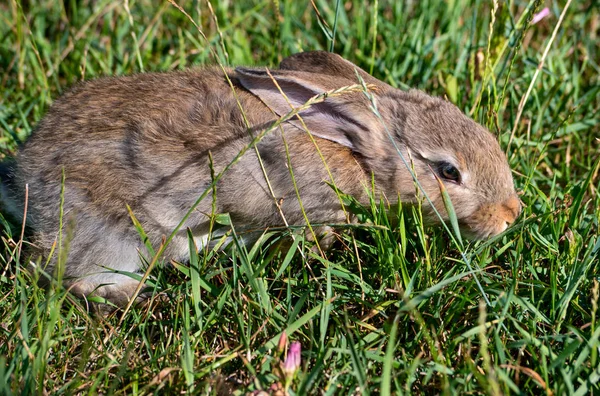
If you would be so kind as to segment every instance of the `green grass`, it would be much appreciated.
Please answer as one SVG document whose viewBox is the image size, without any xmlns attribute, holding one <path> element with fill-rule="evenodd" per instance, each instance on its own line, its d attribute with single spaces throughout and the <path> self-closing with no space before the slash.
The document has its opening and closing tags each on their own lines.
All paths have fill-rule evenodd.
<svg viewBox="0 0 600 396">
<path fill-rule="evenodd" d="M 223 64 L 276 65 L 283 57 L 303 50 L 332 49 L 395 87 L 416 87 L 449 99 L 496 134 L 508 154 L 525 212 L 507 234 L 490 241 L 468 244 L 461 254 L 442 230 L 423 227 L 417 208 L 399 211 L 400 221 L 391 223 L 385 207 L 374 201 L 371 207 L 355 209 L 366 224 L 342 235 L 331 251 L 320 257 L 297 229 L 291 250 L 276 249 L 286 232 L 268 231 L 254 246 L 231 245 L 225 252 L 204 251 L 178 266 L 154 269 L 149 278 L 162 298 L 118 316 L 97 319 L 58 285 L 44 291 L 35 285 L 40 273 L 28 273 L 20 259 L 20 224 L 3 224 L 0 275 L 0 394 L 81 393 L 209 393 L 266 389 L 278 381 L 280 354 L 276 348 L 281 333 L 302 344 L 302 365 L 289 390 L 296 394 L 423 394 L 600 394 L 600 327 L 598 311 L 600 272 L 600 122 L 599 9 L 594 1 L 572 1 L 562 22 L 558 23 L 565 1 L 508 1 L 495 11 L 493 2 L 470 0 L 376 1 L 367 6 L 361 1 L 314 1 L 318 14 L 308 1 L 212 1 L 212 13 L 206 1 L 179 2 L 205 34 L 208 43 L 185 15 L 171 4 L 151 1 L 10 1 L 0 4 L 0 146 L 2 154 L 12 156 L 18 144 L 25 141 L 54 99 L 74 82 L 99 76 L 184 68 L 214 62 L 211 48 Z M 548 5 L 552 14 L 534 26 L 529 24 L 533 13 Z M 554 30 L 558 29 L 534 84 L 530 85 Z"/>
</svg>

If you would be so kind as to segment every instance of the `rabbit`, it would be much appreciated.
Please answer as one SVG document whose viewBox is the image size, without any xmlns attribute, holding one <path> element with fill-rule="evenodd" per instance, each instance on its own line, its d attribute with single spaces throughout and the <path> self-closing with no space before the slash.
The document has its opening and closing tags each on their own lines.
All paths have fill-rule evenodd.
<svg viewBox="0 0 600 396">
<path fill-rule="evenodd" d="M 242 151 L 246 150 L 215 184 L 217 213 L 229 213 L 232 225 L 253 229 L 311 223 L 332 224 L 349 221 L 335 188 L 366 203 L 368 189 L 374 179 L 377 196 L 414 204 L 422 200 L 425 192 L 442 217 L 447 218 L 439 186 L 440 179 L 451 197 L 463 234 L 480 240 L 503 232 L 520 215 L 521 207 L 507 160 L 493 135 L 448 102 L 417 90 L 403 91 L 386 84 L 336 54 L 319 51 L 296 54 L 283 60 L 278 70 L 239 67 L 234 69 L 211 66 L 193 70 L 102 78 L 77 84 L 54 103 L 16 156 L 7 196 L 23 213 L 27 186 L 27 224 L 43 257 L 48 258 L 59 233 L 62 182 L 64 204 L 63 241 L 69 244 L 63 277 L 64 285 L 81 298 L 91 295 L 103 297 L 118 307 L 128 304 L 140 282 L 120 272 L 143 273 L 140 254 L 149 254 L 128 213 L 128 205 L 155 247 L 173 232 L 197 199 Z M 163 259 L 189 260 L 188 228 L 199 247 L 207 244 L 213 201 L 211 195 L 200 202 L 164 250 Z M 358 88 L 335 94 L 330 91 L 362 83 L 361 78 L 373 100 Z M 326 92 L 331 93 L 321 98 L 292 117 L 292 108 L 304 105 L 308 100 Z M 425 215 L 432 222 L 439 221 L 428 202 L 423 200 Z M 408 160 L 423 190 L 415 189 L 415 182 L 400 154 Z M 58 260 L 50 258 L 48 272 L 53 272 Z M 262 134 L 254 148 L 251 143 Z"/>
</svg>

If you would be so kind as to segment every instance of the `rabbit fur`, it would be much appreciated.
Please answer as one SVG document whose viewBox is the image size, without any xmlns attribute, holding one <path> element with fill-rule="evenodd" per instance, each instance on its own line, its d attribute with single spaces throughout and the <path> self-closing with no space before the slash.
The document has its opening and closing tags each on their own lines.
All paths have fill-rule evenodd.
<svg viewBox="0 0 600 396">
<path fill-rule="evenodd" d="M 212 185 L 209 152 L 217 175 L 262 131 L 315 95 L 359 83 L 359 74 L 373 96 L 381 119 L 377 117 L 365 92 L 347 92 L 328 97 L 293 118 L 267 133 L 226 172 L 216 185 L 216 213 L 228 213 L 235 227 L 259 228 L 306 223 L 289 170 L 293 172 L 301 202 L 311 223 L 339 223 L 348 221 L 331 183 L 330 171 L 337 189 L 364 202 L 373 175 L 378 193 L 392 202 L 399 198 L 405 203 L 413 203 L 420 199 L 412 177 L 390 138 L 410 162 L 419 181 L 436 208 L 446 217 L 437 177 L 443 182 L 451 198 L 463 232 L 474 238 L 486 238 L 501 232 L 519 216 L 520 207 L 507 161 L 494 136 L 450 103 L 416 90 L 403 91 L 379 81 L 340 56 L 326 52 L 305 52 L 283 60 L 278 71 L 261 68 L 225 69 L 232 87 L 219 67 L 173 72 L 102 78 L 77 84 L 55 102 L 16 156 L 8 196 L 22 210 L 28 184 L 27 224 L 33 232 L 33 242 L 46 258 L 58 236 L 61 183 L 64 171 L 64 240 L 70 239 L 63 280 L 78 296 L 99 295 L 120 306 L 126 304 L 139 282 L 110 270 L 143 273 L 139 253 L 148 254 L 125 206 L 129 205 L 155 247 L 174 229 L 201 194 Z M 200 203 L 164 251 L 164 259 L 189 260 L 188 227 L 200 247 L 207 241 L 212 203 L 210 195 Z M 460 173 L 460 180 L 444 179 L 443 170 L 450 165 Z M 423 202 L 428 219 L 437 221 L 428 203 Z M 57 259 L 51 259 L 48 270 L 51 274 Z"/>
</svg>

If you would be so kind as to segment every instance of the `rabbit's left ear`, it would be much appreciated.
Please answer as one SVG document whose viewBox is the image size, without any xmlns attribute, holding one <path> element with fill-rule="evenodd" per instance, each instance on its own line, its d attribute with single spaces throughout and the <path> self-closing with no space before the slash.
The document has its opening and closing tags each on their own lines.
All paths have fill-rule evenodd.
<svg viewBox="0 0 600 396">
<path fill-rule="evenodd" d="M 315 136 L 335 142 L 359 152 L 363 151 L 361 142 L 373 138 L 374 129 L 380 128 L 379 122 L 371 111 L 362 93 L 343 93 L 338 96 L 327 97 L 323 102 L 314 104 L 299 113 L 309 131 Z M 303 105 L 311 98 L 330 90 L 344 87 L 348 85 L 348 81 L 312 73 L 292 71 L 272 71 L 270 76 L 266 71 L 243 68 L 236 68 L 237 76 L 242 86 L 259 98 L 279 116 L 284 116 L 292 111 L 292 107 L 296 108 Z M 303 124 L 295 117 L 290 121 L 303 130 Z"/>
</svg>

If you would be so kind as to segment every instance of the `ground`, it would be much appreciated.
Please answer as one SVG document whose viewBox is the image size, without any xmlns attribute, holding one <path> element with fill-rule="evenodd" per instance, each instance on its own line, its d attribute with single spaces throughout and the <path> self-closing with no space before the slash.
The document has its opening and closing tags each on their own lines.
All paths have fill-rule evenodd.
<svg viewBox="0 0 600 396">
<path fill-rule="evenodd" d="M 11 0 L 0 5 L 0 153 L 9 159 L 62 91 L 78 81 L 104 75 L 173 70 L 211 63 L 276 66 L 285 56 L 305 50 L 324 49 L 338 53 L 388 83 L 402 89 L 415 87 L 448 99 L 495 134 L 507 154 L 524 209 L 516 224 L 500 237 L 459 247 L 441 229 L 422 226 L 418 210 L 404 209 L 400 222 L 391 222 L 386 205 L 354 209 L 365 223 L 342 235 L 323 256 L 298 232 L 290 251 L 275 247 L 286 235 L 274 229 L 247 250 L 233 246 L 224 252 L 202 251 L 188 262 L 150 272 L 156 296 L 149 304 L 107 317 L 97 317 L 57 284 L 45 290 L 37 286 L 38 272 L 27 271 L 20 252 L 28 247 L 19 223 L 1 217 L 3 254 L 0 263 L 0 394 L 85 393 L 243 393 L 287 387 L 291 394 L 467 394 L 600 394 L 598 299 L 600 275 L 600 196 L 599 9 L 595 1 L 556 1 L 502 2 L 473 0 L 379 1 L 164 1 L 67 0 L 63 2 Z M 302 346 L 300 369 L 286 381 L 279 367 L 284 358 L 278 345 L 282 333 Z"/>
</svg>

